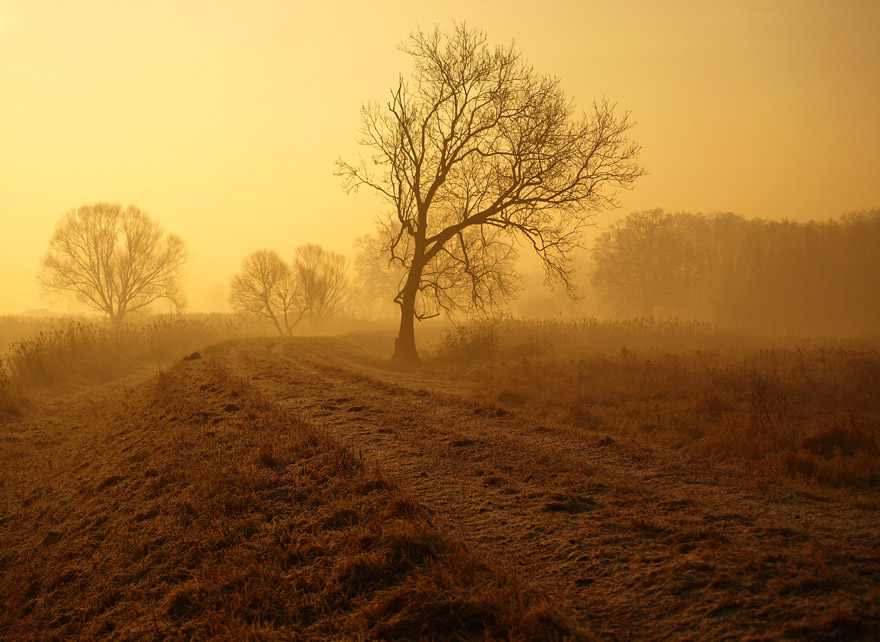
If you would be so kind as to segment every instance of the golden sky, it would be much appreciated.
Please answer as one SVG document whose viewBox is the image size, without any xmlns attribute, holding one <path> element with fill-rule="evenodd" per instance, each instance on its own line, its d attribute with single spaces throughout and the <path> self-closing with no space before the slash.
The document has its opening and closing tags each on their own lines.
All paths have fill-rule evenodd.
<svg viewBox="0 0 880 642">
<path fill-rule="evenodd" d="M 335 158 L 355 159 L 360 104 L 385 98 L 409 62 L 396 48 L 412 29 L 463 20 L 484 30 L 493 44 L 512 41 L 537 70 L 559 76 L 567 93 L 583 107 L 606 95 L 639 122 L 632 134 L 643 147 L 642 162 L 650 173 L 622 198 L 622 208 L 599 217 L 600 226 L 633 210 L 653 207 L 697 212 L 732 211 L 748 217 L 822 219 L 880 204 L 880 0 L 634 0 L 617 2 L 492 0 L 337 2 L 197 0 L 0 0 L 0 275 L 0 315 L 53 305 L 40 297 L 34 276 L 57 219 L 74 206 L 102 201 L 136 205 L 186 240 L 191 256 L 187 289 L 191 311 L 220 307 L 225 286 L 246 253 L 267 247 L 289 257 L 295 246 L 311 241 L 347 253 L 355 237 L 369 232 L 382 204 L 366 192 L 346 197 L 334 172 Z"/>
</svg>

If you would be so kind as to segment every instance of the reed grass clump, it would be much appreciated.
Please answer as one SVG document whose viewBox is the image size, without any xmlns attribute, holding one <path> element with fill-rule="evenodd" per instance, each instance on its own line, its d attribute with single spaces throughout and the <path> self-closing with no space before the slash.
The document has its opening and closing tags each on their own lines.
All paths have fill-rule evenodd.
<svg viewBox="0 0 880 642">
<path fill-rule="evenodd" d="M 218 341 L 246 334 L 247 330 L 243 323 L 235 318 L 223 315 L 209 315 L 201 317 L 169 316 L 150 318 L 138 322 L 115 325 L 107 323 L 72 320 L 61 320 L 54 326 L 17 341 L 10 345 L 3 357 L 5 385 L 11 389 L 23 389 L 79 379 L 100 380 L 120 375 L 139 363 L 164 363 L 185 353 Z"/>
<path fill-rule="evenodd" d="M 19 384 L 12 378 L 6 366 L 4 359 L 0 358 L 0 420 L 10 417 L 17 417 L 21 415 L 22 410 L 26 403 Z"/>
</svg>

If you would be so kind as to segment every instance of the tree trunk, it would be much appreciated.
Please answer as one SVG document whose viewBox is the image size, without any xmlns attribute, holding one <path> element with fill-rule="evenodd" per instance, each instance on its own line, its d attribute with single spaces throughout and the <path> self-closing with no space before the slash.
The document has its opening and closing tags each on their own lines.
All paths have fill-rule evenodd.
<svg viewBox="0 0 880 642">
<path fill-rule="evenodd" d="M 284 336 L 284 331 L 281 326 L 275 314 L 269 309 L 270 314 L 270 318 L 271 318 L 277 330 L 281 336 Z"/>
<path fill-rule="evenodd" d="M 418 364 L 420 361 L 416 349 L 414 331 L 414 316 L 411 310 L 408 314 L 406 310 L 407 306 L 402 304 L 401 309 L 401 321 L 398 335 L 395 340 L 395 346 L 392 361 L 399 364 L 410 365 Z"/>
<path fill-rule="evenodd" d="M 114 310 L 111 303 L 108 310 L 108 315 L 111 323 L 114 328 L 118 328 L 121 324 L 123 318 L 126 312 L 122 310 Z"/>
<path fill-rule="evenodd" d="M 415 309 L 415 301 L 421 276 L 421 267 L 414 264 L 411 268 L 400 305 L 401 317 L 399 332 L 395 340 L 395 346 L 392 361 L 404 365 L 412 365 L 420 363 L 416 348 L 414 331 Z"/>
</svg>

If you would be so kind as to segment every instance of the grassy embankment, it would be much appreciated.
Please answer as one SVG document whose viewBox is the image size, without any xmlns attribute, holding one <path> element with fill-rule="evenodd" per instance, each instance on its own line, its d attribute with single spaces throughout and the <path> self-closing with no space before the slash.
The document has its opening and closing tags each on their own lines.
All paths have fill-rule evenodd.
<svg viewBox="0 0 880 642">
<path fill-rule="evenodd" d="M 0 495 L 6 516 L 0 522 L 0 637 L 20 639 L 263 639 L 342 640 L 366 639 L 547 640 L 580 638 L 571 621 L 526 590 L 507 572 L 497 570 L 434 525 L 426 512 L 353 454 L 213 364 L 195 361 L 177 366 L 145 385 L 94 408 L 82 402 L 63 423 L 41 426 L 35 443 L 23 437 L 7 444 Z"/>
<path fill-rule="evenodd" d="M 640 321 L 622 322 L 534 322 L 510 321 L 459 326 L 437 346 L 434 362 L 449 375 L 472 378 L 500 404 L 576 429 L 623 434 L 680 451 L 685 457 L 708 458 L 740 466 L 751 474 L 799 477 L 838 487 L 873 487 L 880 483 L 880 342 L 875 338 L 834 338 L 697 323 Z"/>
<path fill-rule="evenodd" d="M 40 388 L 60 383 L 97 382 L 120 376 L 142 364 L 163 365 L 187 353 L 221 340 L 246 334 L 251 330 L 238 318 L 222 315 L 199 315 L 180 317 L 155 317 L 115 327 L 106 323 L 65 318 L 49 319 L 26 319 L 19 317 L 0 317 L 0 337 L 13 340 L 0 349 L 0 419 L 20 417 L 28 406 L 29 393 Z"/>
</svg>

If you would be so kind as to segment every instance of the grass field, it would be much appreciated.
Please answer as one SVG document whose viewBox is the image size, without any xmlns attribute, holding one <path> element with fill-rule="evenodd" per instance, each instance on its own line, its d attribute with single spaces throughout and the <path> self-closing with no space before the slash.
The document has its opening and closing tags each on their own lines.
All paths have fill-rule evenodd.
<svg viewBox="0 0 880 642">
<path fill-rule="evenodd" d="M 533 640 L 579 639 L 577 627 L 545 601 L 536 598 L 512 574 L 490 566 L 433 523 L 425 510 L 352 452 L 297 419 L 219 366 L 206 366 L 202 360 L 180 364 L 145 385 L 86 404 L 85 398 L 71 403 L 65 416 L 72 425 L 40 424 L 30 432 L 8 432 L 3 457 L 0 569 L 0 637 L 7 639 L 291 639 L 330 640 L 380 639 Z M 52 460 L 38 455 L 48 445 L 54 446 Z"/>
<path fill-rule="evenodd" d="M 880 483 L 880 341 L 872 337 L 835 338 L 711 324 L 655 321 L 554 323 L 511 321 L 460 326 L 449 332 L 434 348 L 433 364 L 455 376 L 477 381 L 481 391 L 502 405 L 581 430 L 623 434 L 680 451 L 686 457 L 734 463 L 751 474 L 796 476 L 835 486 L 872 487 Z"/>
<path fill-rule="evenodd" d="M 880 475 L 880 354 L 874 337 L 818 337 L 790 332 L 672 321 L 499 322 L 464 325 L 422 336 L 426 363 L 411 371 L 388 362 L 393 334 L 371 331 L 339 337 L 243 338 L 256 329 L 225 318 L 176 317 L 119 327 L 69 321 L 31 333 L 5 352 L 0 392 L 0 639 L 566 640 L 571 639 L 871 639 L 876 626 L 880 567 L 876 529 Z M 180 361 L 195 349 L 203 357 Z"/>
<path fill-rule="evenodd" d="M 533 322 L 516 320 L 455 326 L 432 346 L 428 367 L 443 370 L 446 376 L 471 380 L 500 404 L 579 429 L 622 434 L 678 450 L 685 456 L 734 463 L 752 473 L 801 477 L 836 486 L 868 487 L 880 483 L 880 352 L 880 341 L 875 337 L 818 337 L 796 332 L 677 321 L 600 321 L 593 319 L 580 322 Z M 62 382 L 107 380 L 143 363 L 160 365 L 183 354 L 224 339 L 252 335 L 262 330 L 239 318 L 221 315 L 162 317 L 117 328 L 95 322 L 7 317 L 0 319 L 0 335 L 22 337 L 8 346 L 0 361 L 0 414 L 18 417 L 28 405 L 28 390 Z"/>
</svg>

